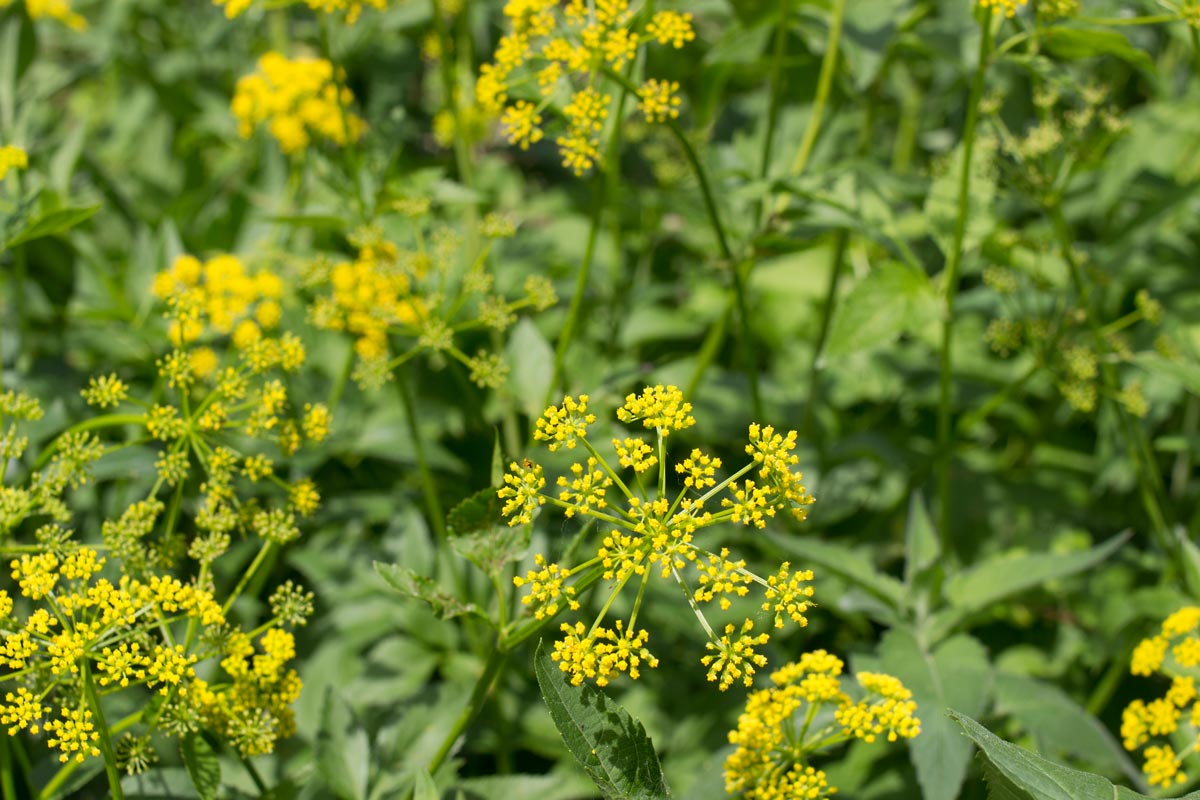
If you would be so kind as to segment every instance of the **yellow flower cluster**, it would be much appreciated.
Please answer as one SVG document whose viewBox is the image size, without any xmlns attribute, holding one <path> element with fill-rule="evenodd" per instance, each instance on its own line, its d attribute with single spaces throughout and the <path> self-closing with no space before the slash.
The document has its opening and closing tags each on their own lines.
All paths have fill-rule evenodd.
<svg viewBox="0 0 1200 800">
<path fill-rule="evenodd" d="M 86 19 L 72 10 L 70 0 L 25 0 L 25 8 L 30 17 L 35 20 L 46 18 L 57 20 L 73 30 L 78 31 L 86 30 L 88 26 Z M 0 8 L 4 8 L 12 4 L 12 0 L 0 0 Z M 0 166 L 0 178 L 3 178 L 4 172 Z"/>
<path fill-rule="evenodd" d="M 0 180 L 4 179 L 9 171 L 28 168 L 28 157 L 26 152 L 23 148 L 13 145 L 0 146 Z"/>
<path fill-rule="evenodd" d="M 260 338 L 264 330 L 274 329 L 281 321 L 283 284 L 280 278 L 272 272 L 264 270 L 251 274 L 242 260 L 233 255 L 222 254 L 202 262 L 196 257 L 184 254 L 175 259 L 170 268 L 156 273 L 152 285 L 152 294 L 177 308 L 176 319 L 172 321 L 169 337 L 174 345 L 179 346 L 197 341 L 207 331 L 221 336 L 232 335 L 235 346 L 244 348 Z"/>
<path fill-rule="evenodd" d="M 544 138 L 542 113 L 550 108 L 558 112 L 565 122 L 565 131 L 555 139 L 565 166 L 581 176 L 602 160 L 600 135 L 608 118 L 613 96 L 596 87 L 601 80 L 635 60 L 640 47 L 650 42 L 681 48 L 695 37 L 690 13 L 658 10 L 648 21 L 632 9 L 628 0 L 571 0 L 561 7 L 557 0 L 509 0 L 504 9 L 509 28 L 496 45 L 492 62 L 483 65 L 476 86 L 476 101 L 486 110 L 499 117 L 506 140 L 524 149 Z M 637 91 L 640 108 L 650 122 L 659 122 L 679 116 L 678 83 L 649 79 Z M 538 91 L 530 97 L 510 99 L 509 92 L 535 82 Z"/>
<path fill-rule="evenodd" d="M 0 606 L 7 610 L 0 626 L 0 663 L 15 673 L 30 676 L 39 688 L 35 695 L 26 685 L 6 694 L 0 709 L 0 723 L 9 726 L 10 735 L 23 728 L 35 733 L 43 727 L 51 736 L 47 745 L 60 751 L 60 761 L 98 755 L 92 710 L 78 704 L 77 682 L 86 665 L 101 687 L 143 685 L 166 696 L 183 690 L 182 685 L 194 679 L 192 665 L 205 654 L 193 635 L 186 646 L 173 643 L 165 634 L 176 621 L 192 622 L 197 633 L 202 628 L 219 628 L 225 624 L 224 611 L 209 591 L 168 576 L 153 576 L 144 581 L 123 574 L 117 584 L 98 576 L 106 563 L 93 548 L 81 547 L 60 556 L 52 552 L 23 555 L 9 564 L 20 594 L 37 605 L 24 621 L 10 617 L 13 605 L 8 593 L 0 589 Z M 50 701 L 60 694 L 65 704 L 52 718 Z"/>
<path fill-rule="evenodd" d="M 304 0 L 309 8 L 326 14 L 345 13 L 347 23 L 352 25 L 357 21 L 366 5 L 381 11 L 386 10 L 387 6 L 387 0 Z M 254 0 L 213 0 L 214 4 L 224 8 L 226 17 L 232 19 L 238 17 L 254 4 Z"/>
<path fill-rule="evenodd" d="M 493 278 L 486 265 L 493 240 L 511 236 L 516 228 L 499 214 L 486 216 L 475 232 L 487 241 L 470 266 L 463 270 L 462 235 L 446 225 L 431 225 L 421 218 L 410 221 L 414 247 L 404 249 L 386 238 L 380 225 L 365 226 L 351 233 L 350 241 L 358 250 L 355 260 L 321 261 L 313 264 L 305 281 L 319 290 L 309 309 L 309 320 L 320 329 L 343 331 L 355 337 L 354 349 L 360 361 L 355 377 L 365 386 L 381 385 L 395 367 L 423 351 L 444 353 L 467 368 L 474 383 L 485 388 L 503 387 L 509 369 L 498 354 L 480 351 L 472 357 L 456 346 L 456 334 L 484 327 L 501 333 L 516 321 L 518 313 L 526 309 L 543 310 L 557 301 L 552 286 L 541 275 L 526 278 L 523 298 L 512 300 L 493 292 Z M 428 203 L 398 202 L 397 211 L 412 219 L 428 215 Z M 407 341 L 410 349 L 397 355 L 391 350 L 398 339 Z"/>
<path fill-rule="evenodd" d="M 739 680 L 749 686 L 766 659 L 756 650 L 769 640 L 768 632 L 754 633 L 754 621 L 746 618 L 726 624 L 719 635 L 708 621 L 700 605 L 714 603 L 725 612 L 756 583 L 765 594 L 761 607 L 780 629 L 787 618 L 803 628 L 813 593 L 811 570 L 794 570 L 786 561 L 776 574 L 763 578 L 748 570 L 744 561 L 731 559 L 727 548 L 714 553 L 694 543 L 697 531 L 728 521 L 765 527 L 765 518 L 787 508 L 802 519 L 813 500 L 804 489 L 800 472 L 794 472 L 796 433 L 777 434 L 772 427 L 750 426 L 747 464 L 726 478 L 718 478 L 722 462 L 697 448 L 674 465 L 667 461 L 665 443 L 670 434 L 693 426 L 692 407 L 677 387 L 657 385 L 629 395 L 615 416 L 623 423 L 636 423 L 655 432 L 656 445 L 632 436 L 611 439 L 620 469 L 633 471 L 627 482 L 588 440 L 589 427 L 596 423 L 588 395 L 568 396 L 537 419 L 534 436 L 551 450 L 583 448 L 588 454 L 557 479 L 558 494 L 547 493 L 543 468 L 529 460 L 512 464 L 498 493 L 510 525 L 529 524 L 544 504 L 560 508 L 566 516 L 590 516 L 608 526 L 591 558 L 572 567 L 550 563 L 539 553 L 536 568 L 514 583 L 530 588 L 522 599 L 538 619 L 553 616 L 566 605 L 577 611 L 574 583 L 598 577 L 613 584 L 612 594 L 590 627 L 566 622 L 552 656 L 577 685 L 587 679 L 602 683 L 623 671 L 635 678 L 637 665 L 657 663 L 645 647 L 649 633 L 634 626 L 651 574 L 678 582 L 709 641 L 701 662 L 722 691 Z M 632 581 L 639 585 L 631 616 L 613 627 L 602 624 L 617 595 Z M 657 481 L 647 488 L 643 477 L 657 465 Z M 678 476 L 678 490 L 668 493 L 667 474 Z M 737 479 L 756 470 L 760 485 Z M 720 510 L 708 510 L 723 493 Z"/>
<path fill-rule="evenodd" d="M 855 737 L 873 743 L 877 735 L 886 733 L 888 741 L 916 737 L 921 731 L 911 693 L 894 677 L 876 673 L 859 673 L 856 677 L 862 699 L 855 701 L 843 686 L 843 661 L 820 649 L 803 655 L 799 660 L 771 673 L 772 687 L 752 692 L 729 740 L 736 748 L 725 761 L 726 792 L 744 795 L 747 800 L 790 800 L 794 798 L 819 799 L 833 796 L 837 790 L 828 784 L 826 774 L 810 765 L 811 757 Z M 819 712 L 825 705 L 834 706 L 833 718 Z"/>
<path fill-rule="evenodd" d="M 291 154 L 300 152 L 307 148 L 314 137 L 327 140 L 339 146 L 357 141 L 365 130 L 365 121 L 347 111 L 354 100 L 352 92 L 341 84 L 331 63 L 325 59 L 307 58 L 290 59 L 277 52 L 268 52 L 258 60 L 257 71 L 238 80 L 231 106 L 232 112 L 238 121 L 240 135 L 246 139 L 264 122 L 284 153 Z"/>
<path fill-rule="evenodd" d="M 1200 738 L 1196 733 L 1200 728 L 1200 705 L 1195 702 L 1198 696 L 1195 671 L 1200 664 L 1200 607 L 1183 607 L 1165 619 L 1158 634 L 1140 642 L 1131 655 L 1131 674 L 1147 677 L 1158 675 L 1171 679 L 1170 686 L 1163 696 L 1147 702 L 1141 699 L 1134 700 L 1123 712 L 1121 732 L 1124 747 L 1133 753 L 1143 747 L 1143 770 L 1152 785 L 1167 787 L 1187 781 L 1187 776 L 1181 767 L 1184 757 L 1200 750 Z M 1170 744 L 1151 740 L 1168 738 L 1182 726 L 1190 732 L 1191 746 L 1177 754 Z"/>
</svg>

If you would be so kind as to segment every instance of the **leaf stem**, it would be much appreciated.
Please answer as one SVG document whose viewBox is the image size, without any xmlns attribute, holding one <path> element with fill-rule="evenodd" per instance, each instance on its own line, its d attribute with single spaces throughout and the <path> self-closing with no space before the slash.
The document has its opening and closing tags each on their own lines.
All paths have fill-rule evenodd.
<svg viewBox="0 0 1200 800">
<path fill-rule="evenodd" d="M 114 750 L 111 743 L 110 734 L 95 688 L 91 674 L 90 661 L 85 656 L 82 660 L 81 674 L 84 694 L 95 722 L 95 729 L 98 734 L 101 753 L 103 757 L 112 800 L 124 800 L 124 796 Z"/>
</svg>

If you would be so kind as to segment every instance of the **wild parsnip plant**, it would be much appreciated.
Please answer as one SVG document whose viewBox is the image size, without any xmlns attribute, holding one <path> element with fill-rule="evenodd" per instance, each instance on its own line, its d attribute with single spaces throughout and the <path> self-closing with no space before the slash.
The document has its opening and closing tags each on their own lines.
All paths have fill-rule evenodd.
<svg viewBox="0 0 1200 800">
<path fill-rule="evenodd" d="M 668 0 L 213 0 L 0 0 L 0 800 L 80 797 L 581 799 L 594 797 L 1034 799 L 1197 797 L 1200 557 L 1200 327 L 1200 192 L 1200 6 L 1192 0 L 751 0 L 692 4 Z"/>
</svg>

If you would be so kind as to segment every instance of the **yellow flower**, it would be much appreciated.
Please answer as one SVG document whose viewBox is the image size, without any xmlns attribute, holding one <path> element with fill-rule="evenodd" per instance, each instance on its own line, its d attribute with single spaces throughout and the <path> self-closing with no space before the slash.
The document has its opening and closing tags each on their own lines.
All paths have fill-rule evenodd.
<svg viewBox="0 0 1200 800">
<path fill-rule="evenodd" d="M 270 52 L 258 59 L 258 72 L 239 78 L 231 105 L 232 112 L 238 121 L 240 135 L 247 139 L 259 125 L 266 124 L 284 153 L 291 154 L 307 149 L 314 136 L 341 146 L 357 140 L 365 130 L 365 121 L 346 111 L 354 99 L 352 92 L 336 81 L 333 65 L 328 60 L 308 58 L 289 59 L 277 52 Z"/>
<path fill-rule="evenodd" d="M 648 122 L 663 122 L 669 119 L 678 119 L 681 100 L 678 96 L 679 86 L 678 82 L 649 79 L 638 89 L 639 108 L 645 115 Z"/>
<path fill-rule="evenodd" d="M 0 146 L 0 180 L 4 180 L 9 170 L 25 169 L 28 165 L 28 157 L 26 152 L 23 148 L 13 145 Z"/>
<path fill-rule="evenodd" d="M 981 8 L 990 9 L 995 13 L 1002 13 L 1006 16 L 1011 18 L 1015 15 L 1018 9 L 1026 5 L 1029 0 L 977 0 Z"/>
</svg>

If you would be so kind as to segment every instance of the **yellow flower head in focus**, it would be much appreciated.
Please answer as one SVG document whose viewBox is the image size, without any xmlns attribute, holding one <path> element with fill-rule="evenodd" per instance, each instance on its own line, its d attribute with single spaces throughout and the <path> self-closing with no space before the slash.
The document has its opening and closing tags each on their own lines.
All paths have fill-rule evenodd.
<svg viewBox="0 0 1200 800">
<path fill-rule="evenodd" d="M 238 122 L 239 134 L 248 139 L 257 127 L 264 124 L 286 154 L 304 151 L 315 139 L 328 141 L 338 146 L 357 141 L 366 129 L 363 119 L 347 111 L 355 100 L 352 92 L 346 87 L 330 62 L 324 59 L 308 58 L 289 59 L 277 52 L 268 52 L 257 61 L 257 72 L 239 78 L 230 108 Z"/>
<path fill-rule="evenodd" d="M 590 626 L 581 621 L 563 623 L 552 657 L 576 686 L 588 679 L 602 686 L 620 671 L 637 678 L 636 665 L 654 666 L 657 662 L 645 645 L 650 634 L 636 626 L 647 583 L 655 576 L 678 583 L 708 640 L 701 664 L 723 692 L 738 682 L 749 686 L 767 659 L 759 650 L 771 634 L 755 631 L 755 620 L 742 616 L 714 627 L 706 614 L 729 615 L 735 601 L 756 588 L 763 594 L 758 608 L 780 629 L 788 620 L 804 628 L 812 601 L 812 572 L 783 563 L 776 573 L 765 578 L 748 569 L 744 560 L 731 557 L 728 549 L 699 544 L 702 530 L 725 522 L 763 528 L 778 510 L 790 510 L 801 518 L 812 501 L 794 468 L 796 433 L 779 434 L 770 426 L 751 425 L 746 463 L 726 477 L 719 473 L 724 462 L 695 447 L 677 463 L 667 459 L 666 443 L 671 434 L 695 426 L 691 405 L 676 386 L 654 385 L 628 395 L 616 414 L 619 421 L 652 431 L 654 443 L 632 436 L 611 437 L 617 470 L 588 438 L 597 420 L 588 395 L 566 396 L 537 419 L 533 436 L 551 451 L 586 451 L 554 481 L 558 492 L 547 491 L 543 467 L 528 459 L 513 463 L 497 493 L 510 526 L 531 524 L 544 505 L 560 508 L 566 517 L 595 517 L 603 527 L 593 557 L 573 566 L 549 562 L 543 554 L 535 555 L 536 568 L 513 582 L 528 589 L 521 600 L 538 620 L 553 616 L 563 609 L 580 610 L 576 586 L 588 586 L 597 578 L 609 584 L 610 597 Z M 635 583 L 632 615 L 612 626 L 605 622 L 616 596 Z M 900 723 L 882 714 L 869 720 L 871 727 L 891 731 Z M 758 479 L 738 481 L 753 470 Z M 615 662 L 606 659 L 614 652 L 620 654 Z"/>
<path fill-rule="evenodd" d="M 916 737 L 921 731 L 911 694 L 895 677 L 877 673 L 860 673 L 856 676 L 857 689 L 845 685 L 842 660 L 820 649 L 805 655 L 771 674 L 772 687 L 752 692 L 729 740 L 736 748 L 725 761 L 725 791 L 752 800 L 781 800 L 785 798 L 830 798 L 838 789 L 829 785 L 825 773 L 811 766 L 811 758 L 856 737 L 870 743 L 883 733 L 889 741 Z M 823 707 L 831 707 L 833 715 L 819 713 Z M 856 702 L 851 693 L 861 696 Z"/>
<path fill-rule="evenodd" d="M 1121 735 L 1126 750 L 1135 751 L 1143 748 L 1143 770 L 1152 785 L 1167 787 L 1187 781 L 1187 775 L 1182 768 L 1183 757 L 1194 751 L 1189 749 L 1178 753 L 1171 746 L 1169 737 L 1182 725 L 1187 729 L 1200 723 L 1200 706 L 1196 702 L 1198 694 L 1194 672 L 1200 664 L 1200 607 L 1190 606 L 1179 609 L 1165 619 L 1158 634 L 1140 642 L 1132 653 L 1130 672 L 1135 676 L 1169 678 L 1170 684 L 1163 696 L 1147 702 L 1141 699 L 1134 700 L 1125 708 L 1122 716 Z"/>
</svg>

